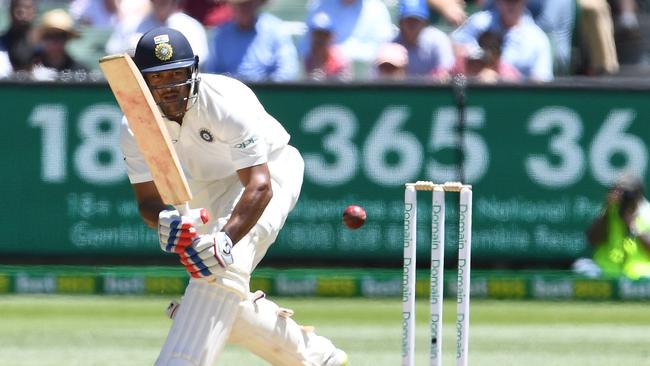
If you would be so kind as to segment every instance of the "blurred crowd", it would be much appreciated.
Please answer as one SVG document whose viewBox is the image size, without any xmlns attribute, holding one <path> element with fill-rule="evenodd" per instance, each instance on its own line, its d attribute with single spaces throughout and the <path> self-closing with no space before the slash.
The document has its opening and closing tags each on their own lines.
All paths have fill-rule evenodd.
<svg viewBox="0 0 650 366">
<path fill-rule="evenodd" d="M 82 50 L 84 42 L 73 42 L 90 34 L 102 34 L 99 56 L 132 51 L 139 37 L 149 29 L 164 25 L 181 31 L 190 41 L 204 72 L 226 74 L 244 81 L 265 82 L 282 82 L 306 80 L 427 80 L 445 82 L 459 72 L 478 82 L 548 82 L 559 76 L 578 75 L 614 75 L 619 72 L 618 39 L 639 37 L 638 3 L 634 0 L 469 0 L 401 0 L 392 8 L 382 0 L 310 0 L 306 5 L 296 4 L 305 7 L 303 22 L 286 21 L 268 11 L 268 2 L 288 0 L 76 0 L 69 1 L 36 0 L 5 0 L 6 25 L 0 36 L 0 79 L 29 80 L 93 79 L 99 76 L 96 61 L 83 63 L 76 55 L 93 54 L 94 50 Z"/>
</svg>

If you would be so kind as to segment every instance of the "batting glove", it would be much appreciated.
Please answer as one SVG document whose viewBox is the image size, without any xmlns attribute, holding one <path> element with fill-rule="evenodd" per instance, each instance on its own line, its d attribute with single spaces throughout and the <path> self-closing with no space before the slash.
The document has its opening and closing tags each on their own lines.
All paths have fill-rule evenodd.
<svg viewBox="0 0 650 366">
<path fill-rule="evenodd" d="M 231 240 L 225 232 L 219 232 L 215 235 L 203 235 L 193 241 L 191 246 L 186 247 L 184 253 L 180 255 L 181 259 L 181 263 L 185 266 L 188 273 L 195 278 L 209 277 L 213 274 L 221 272 L 234 262 L 232 254 L 232 249 L 233 245 Z"/>
<path fill-rule="evenodd" d="M 186 247 L 192 244 L 192 242 L 198 235 L 195 226 L 199 226 L 208 222 L 208 214 L 205 208 L 193 209 L 188 211 L 187 215 L 182 215 L 176 210 L 164 210 L 159 213 L 158 230 L 160 245 L 162 250 L 169 253 L 175 253 L 179 254 L 184 252 Z"/>
</svg>

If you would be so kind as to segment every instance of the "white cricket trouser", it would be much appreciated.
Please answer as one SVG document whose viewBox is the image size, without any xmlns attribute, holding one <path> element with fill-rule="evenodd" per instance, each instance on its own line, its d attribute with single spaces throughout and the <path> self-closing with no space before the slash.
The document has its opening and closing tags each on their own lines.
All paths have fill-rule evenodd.
<svg viewBox="0 0 650 366">
<path fill-rule="evenodd" d="M 155 366 L 213 366 L 226 341 L 238 312 L 239 304 L 241 300 L 238 293 L 205 280 L 192 279 L 186 289 L 183 304 L 175 314 L 172 325 Z"/>
<path fill-rule="evenodd" d="M 273 360 L 273 356 L 260 349 L 269 344 L 284 344 L 288 338 L 289 345 L 280 348 L 293 348 L 303 353 L 304 345 L 294 345 L 295 340 L 307 334 L 291 319 L 283 321 L 289 329 L 289 334 L 277 334 L 275 327 L 278 322 L 278 315 L 267 316 L 278 306 L 265 299 L 258 305 L 264 312 L 251 311 L 248 306 L 249 290 L 250 275 L 275 240 L 289 213 L 296 203 L 301 190 L 304 168 L 304 163 L 298 151 L 290 145 L 270 155 L 268 164 L 273 184 L 273 197 L 254 228 L 234 246 L 232 252 L 234 263 L 223 272 L 217 274 L 209 280 L 191 280 L 183 299 L 183 305 L 176 316 L 156 366 L 212 366 L 241 310 L 244 317 L 237 318 L 238 328 L 246 329 L 248 340 L 236 336 L 242 332 L 235 332 L 235 340 L 261 356 Z M 235 175 L 222 181 L 206 183 L 192 182 L 193 200 L 190 204 L 194 207 L 206 207 L 210 216 L 209 224 L 198 229 L 201 234 L 218 232 L 226 222 L 244 190 L 239 178 Z M 329 355 L 333 348 L 330 341 L 323 339 L 323 353 Z M 312 339 L 316 345 L 322 337 Z M 297 363 L 284 362 L 280 364 L 292 365 Z"/>
<path fill-rule="evenodd" d="M 330 340 L 315 333 L 313 327 L 306 327 L 298 325 L 291 317 L 294 311 L 282 308 L 266 298 L 263 292 L 258 291 L 254 294 L 249 294 L 248 299 L 240 302 L 238 311 L 227 342 L 246 348 L 271 364 L 278 366 L 322 366 L 332 355 L 337 350 Z M 181 305 L 173 301 L 167 311 L 168 316 L 176 321 L 175 316 L 180 313 Z M 207 324 L 214 321 L 210 318 L 211 314 L 204 314 L 208 318 L 203 319 Z M 223 345 L 221 341 L 215 346 L 219 351 Z M 193 296 L 188 292 L 185 297 Z M 166 364 L 159 361 L 159 365 Z"/>
<path fill-rule="evenodd" d="M 280 366 L 321 366 L 332 354 L 336 348 L 330 340 L 315 333 L 312 329 L 298 325 L 290 316 L 285 309 L 281 309 L 273 302 L 265 298 L 255 299 L 254 295 L 250 294 L 248 299 L 241 302 L 239 315 L 235 320 L 228 342 L 242 346 L 249 350 L 273 365 Z"/>
</svg>

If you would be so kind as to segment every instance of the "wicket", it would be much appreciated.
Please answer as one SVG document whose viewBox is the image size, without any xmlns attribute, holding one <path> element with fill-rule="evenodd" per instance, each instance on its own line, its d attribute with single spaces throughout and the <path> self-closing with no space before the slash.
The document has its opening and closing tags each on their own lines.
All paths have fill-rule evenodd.
<svg viewBox="0 0 650 366">
<path fill-rule="evenodd" d="M 442 366 L 442 338 L 443 284 L 445 233 L 445 192 L 460 192 L 459 219 L 457 295 L 456 338 L 456 366 L 467 366 L 468 360 L 471 250 L 472 192 L 471 186 L 455 182 L 447 182 L 443 184 L 436 184 L 426 181 L 419 181 L 415 183 L 407 183 L 405 190 L 404 223 L 404 256 L 402 290 L 403 313 L 402 320 L 402 366 L 413 366 L 415 362 L 415 311 L 417 227 L 417 191 L 432 191 L 431 254 L 430 290 L 430 366 Z"/>
</svg>

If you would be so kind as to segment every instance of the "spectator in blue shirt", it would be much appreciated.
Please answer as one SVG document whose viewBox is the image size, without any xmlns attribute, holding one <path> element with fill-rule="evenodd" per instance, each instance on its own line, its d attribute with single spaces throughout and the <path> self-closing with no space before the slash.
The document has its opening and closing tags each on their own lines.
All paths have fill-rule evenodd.
<svg viewBox="0 0 650 366">
<path fill-rule="evenodd" d="M 455 60 L 450 39 L 443 31 L 429 25 L 429 11 L 426 0 L 402 0 L 399 13 L 399 27 L 400 31 L 394 42 L 401 44 L 407 49 L 409 62 L 406 69 L 407 76 L 416 76 L 433 77 L 439 79 L 448 77 L 448 72 L 454 65 Z"/>
<path fill-rule="evenodd" d="M 322 12 L 328 15 L 333 21 L 332 32 L 334 36 L 334 44 L 338 45 L 346 58 L 353 62 L 358 62 L 370 64 L 375 60 L 379 46 L 390 41 L 394 36 L 394 30 L 389 11 L 383 1 L 379 0 L 314 0 L 308 10 L 307 19 L 312 19 L 315 14 Z M 302 41 L 302 53 L 307 54 L 309 50 L 309 43 L 312 35 L 308 31 Z"/>
<path fill-rule="evenodd" d="M 521 73 L 525 80 L 544 82 L 553 80 L 553 64 L 551 46 L 548 38 L 542 29 L 537 25 L 526 10 L 526 0 L 495 0 L 495 8 L 475 13 L 459 28 L 452 35 L 452 39 L 457 45 L 457 56 L 463 57 L 467 49 L 478 46 L 477 39 L 484 31 L 490 31 L 502 34 L 504 39 L 502 55 L 503 61 L 515 67 Z"/>
<path fill-rule="evenodd" d="M 576 0 L 526 0 L 526 6 L 527 10 L 535 22 L 547 35 L 552 46 L 553 53 L 554 71 L 557 74 L 570 74 L 572 65 L 572 49 L 573 45 L 574 29 L 576 25 L 576 11 L 577 5 Z M 487 9 L 494 8 L 496 0 L 488 0 L 485 7 Z"/>
<path fill-rule="evenodd" d="M 201 67 L 208 54 L 208 46 L 207 35 L 205 29 L 201 23 L 195 19 L 181 11 L 179 7 L 180 0 L 150 0 L 151 7 L 146 15 L 142 18 L 136 11 L 126 14 L 119 20 L 106 44 L 105 49 L 107 54 L 127 52 L 133 54 L 138 41 L 144 33 L 154 28 L 161 27 L 168 27 L 180 31 L 189 41 L 193 50 L 199 57 L 199 65 Z M 135 7 L 138 2 L 131 0 L 128 5 Z"/>
<path fill-rule="evenodd" d="M 290 36 L 284 29 L 282 20 L 270 14 L 258 12 L 264 0 L 229 0 L 233 6 L 233 19 L 216 28 L 214 37 L 210 43 L 210 55 L 204 67 L 204 71 L 214 73 L 225 74 L 244 81 L 270 81 L 279 82 L 296 80 L 299 74 L 299 70 L 297 52 Z"/>
</svg>

